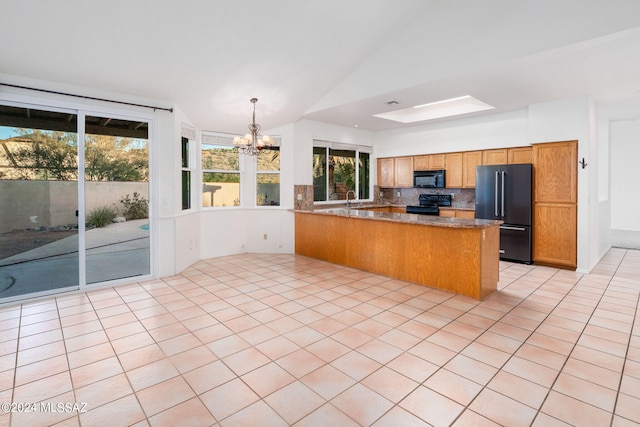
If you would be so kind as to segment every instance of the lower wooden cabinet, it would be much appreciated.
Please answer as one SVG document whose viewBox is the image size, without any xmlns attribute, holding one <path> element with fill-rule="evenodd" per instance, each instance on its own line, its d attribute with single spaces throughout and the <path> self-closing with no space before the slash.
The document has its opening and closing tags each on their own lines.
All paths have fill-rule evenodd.
<svg viewBox="0 0 640 427">
<path fill-rule="evenodd" d="M 536 202 L 534 208 L 534 226 L 533 230 L 534 262 L 541 264 L 545 264 L 572 269 L 577 268 L 577 205 L 570 203 L 552 203 Z"/>
<path fill-rule="evenodd" d="M 439 216 L 444 217 L 449 217 L 464 218 L 475 219 L 475 210 L 449 209 L 440 209 Z"/>
</svg>

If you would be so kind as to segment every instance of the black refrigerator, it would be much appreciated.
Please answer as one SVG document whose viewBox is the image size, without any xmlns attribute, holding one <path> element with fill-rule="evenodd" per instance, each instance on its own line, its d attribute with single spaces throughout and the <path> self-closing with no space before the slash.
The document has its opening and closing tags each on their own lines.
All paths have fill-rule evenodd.
<svg viewBox="0 0 640 427">
<path fill-rule="evenodd" d="M 510 165 L 496 165 L 480 166 L 476 167 L 475 218 L 480 219 L 502 220 L 504 222 L 500 227 L 500 259 L 532 264 L 532 164 L 512 164 Z"/>
</svg>

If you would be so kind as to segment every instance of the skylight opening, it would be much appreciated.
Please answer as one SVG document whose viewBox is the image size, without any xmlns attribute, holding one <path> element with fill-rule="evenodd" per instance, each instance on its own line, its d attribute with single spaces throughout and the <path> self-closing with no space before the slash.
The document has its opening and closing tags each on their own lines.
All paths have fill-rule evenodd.
<svg viewBox="0 0 640 427">
<path fill-rule="evenodd" d="M 469 95 L 429 103 L 389 112 L 373 115 L 377 117 L 402 123 L 411 123 L 465 114 L 496 108 Z"/>
</svg>

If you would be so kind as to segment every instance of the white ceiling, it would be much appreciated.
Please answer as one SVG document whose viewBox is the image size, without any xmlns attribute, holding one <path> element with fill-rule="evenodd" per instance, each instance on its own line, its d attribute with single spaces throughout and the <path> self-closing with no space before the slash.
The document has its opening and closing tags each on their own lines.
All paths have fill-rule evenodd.
<svg viewBox="0 0 640 427">
<path fill-rule="evenodd" d="M 600 103 L 621 102 L 640 98 L 640 2 L 636 0 L 299 0 L 112 0 L 105 2 L 70 0 L 39 2 L 32 0 L 2 0 L 0 35 L 0 82 L 24 78 L 46 80 L 48 87 L 85 86 L 87 93 L 113 92 L 179 107 L 194 124 L 202 129 L 242 133 L 251 118 L 251 97 L 258 97 L 257 120 L 267 130 L 304 118 L 372 130 L 413 126 L 376 118 L 373 114 L 468 94 L 497 107 L 489 113 L 523 108 L 532 103 L 574 96 L 591 96 Z M 392 99 L 400 103 L 393 108 L 385 103 Z"/>
</svg>

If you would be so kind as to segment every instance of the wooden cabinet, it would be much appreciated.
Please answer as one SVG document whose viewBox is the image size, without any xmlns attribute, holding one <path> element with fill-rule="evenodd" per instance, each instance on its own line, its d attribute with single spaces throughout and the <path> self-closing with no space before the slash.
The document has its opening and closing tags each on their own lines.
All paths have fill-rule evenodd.
<svg viewBox="0 0 640 427">
<path fill-rule="evenodd" d="M 447 217 L 464 218 L 475 219 L 475 210 L 449 209 L 440 209 L 439 214 L 440 217 Z"/>
<path fill-rule="evenodd" d="M 532 157 L 533 147 L 529 146 L 524 147 L 517 147 L 500 149 L 484 150 L 483 153 L 483 165 L 517 164 L 532 163 Z"/>
<path fill-rule="evenodd" d="M 445 179 L 447 188 L 461 188 L 463 185 L 463 155 L 460 151 L 455 153 L 447 153 L 445 156 L 445 165 L 446 175 Z"/>
<path fill-rule="evenodd" d="M 533 147 L 529 146 L 525 147 L 516 147 L 507 149 L 507 156 L 508 164 L 529 164 L 533 163 Z"/>
<path fill-rule="evenodd" d="M 566 142 L 535 144 L 533 153 L 535 169 L 535 185 L 534 200 L 541 202 L 577 203 L 577 141 Z"/>
<path fill-rule="evenodd" d="M 536 202 L 534 209 L 534 226 L 533 230 L 534 238 L 534 253 L 533 257 L 535 263 L 573 269 L 577 268 L 577 205 L 570 203 L 554 203 Z"/>
<path fill-rule="evenodd" d="M 383 188 L 388 187 L 392 188 L 397 187 L 413 187 L 413 157 L 399 157 L 397 158 L 382 158 L 378 159 L 378 186 Z"/>
<path fill-rule="evenodd" d="M 544 264 L 573 269 L 577 268 L 577 140 L 555 143 L 533 144 L 534 183 L 533 251 L 534 262 Z"/>
<path fill-rule="evenodd" d="M 462 218 L 475 219 L 475 211 L 473 210 L 457 210 L 456 213 L 456 217 L 458 218 Z"/>
<path fill-rule="evenodd" d="M 476 166 L 482 165 L 482 151 L 472 151 L 470 152 L 463 152 L 463 160 L 462 164 L 463 178 L 463 188 L 475 188 Z"/>
<path fill-rule="evenodd" d="M 413 157 L 401 157 L 395 159 L 395 187 L 413 187 Z"/>
<path fill-rule="evenodd" d="M 483 160 L 483 165 L 496 165 L 507 164 L 508 161 L 507 150 L 506 148 L 503 149 L 484 150 L 482 154 Z"/>
<path fill-rule="evenodd" d="M 428 155 L 414 156 L 414 165 L 413 163 L 414 170 L 438 170 L 445 169 L 445 153 L 441 154 L 432 154 Z"/>
<path fill-rule="evenodd" d="M 430 160 L 430 169 L 433 170 L 441 170 L 445 169 L 446 165 L 446 155 L 444 154 L 432 154 L 429 156 Z"/>
<path fill-rule="evenodd" d="M 429 164 L 430 156 L 428 155 L 423 155 L 419 156 L 414 156 L 414 170 L 429 170 L 430 168 Z"/>
<path fill-rule="evenodd" d="M 392 158 L 379 158 L 378 161 L 378 187 L 394 187 L 395 183 L 395 160 Z"/>
</svg>

